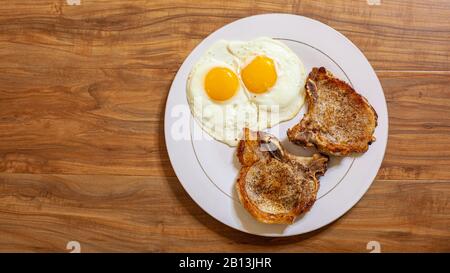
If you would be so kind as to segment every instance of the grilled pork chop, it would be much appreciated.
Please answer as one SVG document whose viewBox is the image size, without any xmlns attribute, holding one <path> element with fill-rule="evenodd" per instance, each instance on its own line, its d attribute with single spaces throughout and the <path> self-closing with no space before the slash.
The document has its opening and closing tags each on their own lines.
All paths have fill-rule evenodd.
<svg viewBox="0 0 450 273">
<path fill-rule="evenodd" d="M 318 176 L 323 175 L 327 168 L 328 157 L 318 154 L 308 157 L 301 157 L 290 154 L 284 150 L 278 139 L 267 133 L 251 131 L 245 127 L 244 132 L 244 139 L 240 140 L 237 152 L 237 157 L 242 165 L 236 185 L 240 201 L 250 214 L 260 221 L 266 223 L 291 224 L 298 215 L 309 210 L 315 201 L 319 185 Z"/>
<path fill-rule="evenodd" d="M 306 96 L 308 104 L 308 112 L 303 118 L 300 123 L 289 129 L 287 133 L 290 141 L 296 144 L 307 146 L 316 146 L 320 152 L 330 155 L 343 156 L 352 153 L 359 153 L 367 151 L 368 147 L 375 139 L 373 135 L 377 122 L 377 114 L 373 108 L 364 97 L 359 94 L 347 83 L 336 78 L 328 71 L 323 67 L 318 68 L 313 68 L 308 77 L 306 83 Z"/>
</svg>

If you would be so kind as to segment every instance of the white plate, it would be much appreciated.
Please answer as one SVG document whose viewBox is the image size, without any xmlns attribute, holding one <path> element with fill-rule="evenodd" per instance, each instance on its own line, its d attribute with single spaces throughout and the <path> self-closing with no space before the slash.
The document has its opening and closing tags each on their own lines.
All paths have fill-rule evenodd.
<svg viewBox="0 0 450 273">
<path fill-rule="evenodd" d="M 386 103 L 380 83 L 373 69 L 365 57 L 355 45 L 340 33 L 325 24 L 305 17 L 285 14 L 264 14 L 245 18 L 227 25 L 216 31 L 201 42 L 186 59 L 174 79 L 167 99 L 165 117 L 165 138 L 170 160 L 177 176 L 185 189 L 198 205 L 216 219 L 229 226 L 245 232 L 265 236 L 291 236 L 311 231 L 324 226 L 337 219 L 357 203 L 367 190 L 375 177 L 382 162 L 387 142 L 388 128 L 388 119 Z M 354 88 L 368 99 L 378 114 L 378 124 L 375 133 L 377 139 L 369 148 L 368 152 L 356 157 L 332 158 L 326 174 L 320 178 L 320 187 L 317 201 L 309 212 L 298 218 L 293 225 L 272 225 L 259 223 L 251 217 L 238 201 L 234 187 L 239 165 L 235 158 L 235 149 L 214 140 L 201 130 L 190 114 L 186 96 L 186 83 L 188 75 L 193 65 L 205 51 L 215 42 L 221 39 L 230 40 L 249 40 L 262 36 L 266 36 L 278 39 L 287 44 L 302 60 L 308 73 L 312 67 L 324 66 L 336 75 L 350 83 Z M 290 152 L 302 154 L 309 152 L 300 147 L 290 144 L 286 136 L 286 130 L 301 119 L 305 111 L 305 106 L 295 118 L 268 130 L 280 138 Z"/>
</svg>

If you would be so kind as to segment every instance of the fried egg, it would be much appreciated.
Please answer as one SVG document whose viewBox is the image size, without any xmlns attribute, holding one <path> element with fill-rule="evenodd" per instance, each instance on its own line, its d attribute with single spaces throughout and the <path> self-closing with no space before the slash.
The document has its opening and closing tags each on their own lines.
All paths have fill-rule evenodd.
<svg viewBox="0 0 450 273">
<path fill-rule="evenodd" d="M 215 139 L 231 146 L 236 146 L 242 134 L 242 128 L 247 127 L 256 129 L 258 126 L 257 116 L 258 118 L 257 107 L 249 101 L 239 77 L 237 63 L 234 57 L 228 51 L 226 41 L 220 41 L 215 44 L 201 57 L 192 70 L 189 76 L 187 86 L 187 98 L 193 115 L 200 125 L 202 129 Z"/>
<path fill-rule="evenodd" d="M 245 87 L 246 92 L 251 102 L 255 103 L 258 106 L 260 117 L 267 116 L 267 125 L 265 120 L 261 120 L 259 126 L 260 130 L 293 118 L 299 111 L 304 103 L 304 88 L 306 77 L 304 66 L 296 54 L 291 49 L 281 42 L 267 37 L 262 37 L 247 42 L 237 41 L 229 42 L 228 49 L 238 60 L 241 80 Z"/>
<path fill-rule="evenodd" d="M 304 86 L 306 77 L 303 65 L 295 53 L 282 43 L 270 38 L 263 37 L 248 42 L 236 41 L 220 41 L 215 43 L 199 60 L 194 66 L 189 75 L 187 85 L 187 98 L 193 115 L 200 125 L 202 129 L 215 139 L 231 146 L 236 146 L 240 138 L 244 127 L 254 130 L 262 130 L 294 117 L 303 105 L 304 99 Z"/>
</svg>

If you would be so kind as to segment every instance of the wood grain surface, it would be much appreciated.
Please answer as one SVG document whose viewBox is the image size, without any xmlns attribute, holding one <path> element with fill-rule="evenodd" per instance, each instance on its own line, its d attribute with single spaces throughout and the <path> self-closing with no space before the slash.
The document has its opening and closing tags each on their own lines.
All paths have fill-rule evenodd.
<svg viewBox="0 0 450 273">
<path fill-rule="evenodd" d="M 380 241 L 383 252 L 450 251 L 450 0 L 421 1 L 381 0 L 381 5 L 368 5 L 365 0 L 341 1 L 167 1 L 81 0 L 80 6 L 68 6 L 65 0 L 42 1 L 8 0 L 0 5 L 0 251 L 25 252 L 67 252 L 66 243 L 75 240 L 81 242 L 82 252 L 114 251 L 158 251 L 209 252 L 213 251 L 368 252 L 365 245 L 370 241 Z M 187 55 L 199 42 L 216 29 L 239 18 L 270 12 L 294 13 L 317 19 L 342 32 L 360 48 L 374 67 L 383 86 L 389 110 L 389 141 L 384 161 L 375 182 L 358 204 L 336 222 L 309 234 L 285 238 L 263 238 L 236 231 L 218 222 L 201 210 L 183 190 L 170 165 L 164 141 L 163 114 L 169 87 L 177 70 Z"/>
</svg>

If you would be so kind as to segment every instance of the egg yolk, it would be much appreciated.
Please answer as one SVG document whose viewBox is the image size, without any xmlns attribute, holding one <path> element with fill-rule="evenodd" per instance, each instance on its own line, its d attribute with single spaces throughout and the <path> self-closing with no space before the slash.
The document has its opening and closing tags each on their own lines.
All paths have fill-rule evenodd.
<svg viewBox="0 0 450 273">
<path fill-rule="evenodd" d="M 231 70 L 225 67 L 215 67 L 208 72 L 205 78 L 204 86 L 208 96 L 214 100 L 220 101 L 224 101 L 229 99 L 234 96 L 238 89 L 239 81 L 237 75 Z"/>
<path fill-rule="evenodd" d="M 250 92 L 255 93 L 262 93 L 266 92 L 276 83 L 277 77 L 274 61 L 266 56 L 256 56 L 241 72 L 241 76 L 244 83 L 246 87 Z"/>
</svg>

